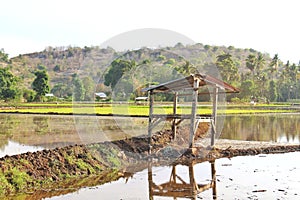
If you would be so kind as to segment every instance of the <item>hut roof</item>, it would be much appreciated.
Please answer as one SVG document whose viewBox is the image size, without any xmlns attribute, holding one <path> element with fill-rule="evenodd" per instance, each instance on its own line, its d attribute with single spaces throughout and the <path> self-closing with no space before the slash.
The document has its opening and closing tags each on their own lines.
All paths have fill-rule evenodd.
<svg viewBox="0 0 300 200">
<path fill-rule="evenodd" d="M 207 85 L 209 85 L 223 89 L 227 92 L 239 93 L 239 89 L 238 89 L 227 83 L 221 80 L 205 74 L 196 73 L 198 74 L 192 74 L 189 76 L 175 80 L 171 81 L 147 88 L 144 88 L 143 91 L 164 92 L 180 91 L 185 90 L 189 90 L 193 89 L 194 83 L 194 82 L 197 78 L 199 81 L 199 86 L 201 87 Z"/>
</svg>

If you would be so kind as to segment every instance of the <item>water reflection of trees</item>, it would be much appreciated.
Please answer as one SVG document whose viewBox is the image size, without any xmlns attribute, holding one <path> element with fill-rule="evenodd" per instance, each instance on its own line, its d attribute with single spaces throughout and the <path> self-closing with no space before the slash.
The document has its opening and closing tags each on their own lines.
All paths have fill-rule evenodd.
<svg viewBox="0 0 300 200">
<path fill-rule="evenodd" d="M 0 115 L 0 135 L 12 135 L 14 132 L 14 128 L 18 126 L 20 124 L 20 120 L 19 120 L 13 115 Z"/>
<path fill-rule="evenodd" d="M 4 151 L 6 145 L 8 145 L 9 136 L 5 135 L 0 135 L 0 151 Z"/>
<path fill-rule="evenodd" d="M 142 134 L 146 134 L 147 132 L 147 119 L 130 117 L 131 118 L 124 118 L 120 117 L 112 118 L 100 118 L 102 117 L 98 118 L 98 124 L 100 129 L 102 130 L 106 140 L 116 140 L 133 137 L 134 136 L 139 136 Z"/>
<path fill-rule="evenodd" d="M 0 147 L 7 144 L 9 139 L 18 143 L 28 145 L 39 146 L 43 146 L 46 148 L 51 148 L 55 147 L 64 146 L 71 144 L 79 143 L 80 139 L 77 134 L 76 129 L 74 125 L 74 121 L 72 116 L 61 116 L 39 115 L 8 114 L 2 114 L 0 117 L 0 134 L 1 138 Z"/>
<path fill-rule="evenodd" d="M 0 115 L 0 150 L 3 151 L 5 146 L 8 144 L 8 141 L 13 135 L 15 127 L 16 127 L 20 124 L 20 120 L 18 120 L 13 116 L 15 115 Z"/>
<path fill-rule="evenodd" d="M 161 184 L 156 184 L 153 178 L 152 168 L 152 164 L 153 163 L 149 162 L 148 167 L 148 172 L 149 194 L 149 200 L 154 200 L 154 197 L 171 197 L 175 199 L 180 198 L 187 198 L 195 200 L 198 194 L 211 188 L 212 190 L 212 195 L 213 199 L 217 199 L 216 178 L 215 161 L 210 162 L 211 168 L 211 180 L 206 184 L 198 184 L 194 175 L 194 165 L 198 163 L 191 161 L 185 166 L 188 170 L 188 175 L 189 181 L 186 181 L 177 173 L 176 168 L 177 164 L 173 164 L 170 178 L 165 182 Z"/>
<path fill-rule="evenodd" d="M 33 123 L 35 126 L 34 131 L 35 129 L 35 133 L 40 134 L 46 134 L 49 130 L 49 117 L 41 116 L 34 116 L 33 119 Z"/>
<path fill-rule="evenodd" d="M 70 116 L 38 115 L 8 114 L 2 114 L 0 117 L 0 133 L 1 139 L 0 146 L 5 146 L 8 142 L 8 138 L 21 144 L 30 145 L 36 145 L 43 146 L 46 148 L 51 148 L 63 146 L 76 143 L 79 144 L 86 140 L 90 143 L 107 141 L 108 140 L 115 140 L 127 138 L 141 134 L 147 127 L 146 119 L 136 118 L 124 119 L 119 117 L 117 121 L 115 118 L 93 117 L 86 117 L 82 116 L 78 117 Z"/>
<path fill-rule="evenodd" d="M 260 115 L 238 116 L 228 116 L 225 121 L 224 126 L 221 137 L 228 139 L 242 140 L 251 141 L 270 141 L 279 142 L 285 139 L 287 142 L 300 141 L 300 130 L 299 128 L 300 116 L 294 115 L 285 115 L 281 114 L 279 115 Z"/>
</svg>

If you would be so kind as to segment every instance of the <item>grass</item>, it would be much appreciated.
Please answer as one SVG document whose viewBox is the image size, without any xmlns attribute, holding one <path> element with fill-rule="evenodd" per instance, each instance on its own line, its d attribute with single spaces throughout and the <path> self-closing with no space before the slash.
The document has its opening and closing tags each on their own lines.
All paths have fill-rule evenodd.
<svg viewBox="0 0 300 200">
<path fill-rule="evenodd" d="M 21 191 L 29 186 L 27 184 L 33 181 L 32 179 L 26 172 L 22 171 L 15 167 L 11 168 L 13 169 L 6 170 L 5 172 L 0 172 L 0 196 L 6 193 L 11 192 L 16 192 Z"/>
<path fill-rule="evenodd" d="M 6 193 L 7 193 L 8 190 L 10 192 L 14 190 L 13 186 L 9 183 L 7 179 L 3 173 L 0 173 L 0 196 Z"/>
</svg>

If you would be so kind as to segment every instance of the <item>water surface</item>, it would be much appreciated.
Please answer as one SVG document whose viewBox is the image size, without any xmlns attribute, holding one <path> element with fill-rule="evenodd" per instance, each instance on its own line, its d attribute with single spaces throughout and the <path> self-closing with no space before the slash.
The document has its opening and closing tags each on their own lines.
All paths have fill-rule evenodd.
<svg viewBox="0 0 300 200">
<path fill-rule="evenodd" d="M 28 149 L 28 151 L 53 148 L 76 144 L 84 144 L 122 139 L 142 135 L 147 134 L 148 118 L 131 118 L 113 117 L 79 116 L 38 115 L 14 114 L 0 114 L 0 156 L 16 154 L 20 153 L 19 148 Z M 251 141 L 269 141 L 276 142 L 299 143 L 300 139 L 300 114 L 266 114 L 264 115 L 244 115 L 226 116 L 223 128 L 220 138 Z M 15 145 L 19 145 L 16 149 Z"/>
<path fill-rule="evenodd" d="M 297 199 L 300 195 L 300 170 L 299 166 L 300 152 L 283 154 L 237 157 L 230 159 L 223 158 L 215 161 L 214 165 L 216 179 L 213 179 L 212 168 L 212 163 L 204 162 L 190 166 L 176 165 L 176 182 L 189 184 L 191 182 L 204 185 L 215 181 L 215 186 L 198 194 L 187 195 L 185 199 L 213 199 L 215 194 L 218 199 Z M 18 114 L 0 114 L 0 157 L 31 151 L 60 147 L 72 144 L 92 143 L 122 139 L 135 136 L 147 134 L 147 118 L 126 118 L 83 116 L 28 115 Z M 299 144 L 300 138 L 300 114 L 267 114 L 265 115 L 245 115 L 227 116 L 224 122 L 221 138 L 251 141 L 266 141 L 295 143 Z M 135 173 L 131 178 L 123 179 L 101 185 L 79 189 L 77 192 L 59 196 L 57 190 L 51 199 L 131 199 L 156 199 L 172 199 L 176 197 L 161 197 L 156 193 L 151 192 L 151 185 L 161 186 L 171 180 L 174 166 L 163 166 L 157 167 L 153 166 Z M 149 176 L 149 169 L 152 175 Z"/>
<path fill-rule="evenodd" d="M 230 159 L 225 158 L 215 160 L 216 181 L 215 188 L 211 188 L 195 195 L 188 196 L 180 199 L 299 199 L 300 195 L 300 151 L 294 153 L 276 154 L 236 157 Z M 167 166 L 163 167 L 152 167 L 152 180 L 149 180 L 149 169 L 146 169 L 133 175 L 131 179 L 122 179 L 94 187 L 83 188 L 76 192 L 65 195 L 49 198 L 54 200 L 81 199 L 101 199 L 105 200 L 114 199 L 130 200 L 159 199 L 175 199 L 172 197 L 167 197 L 166 190 L 160 195 L 151 195 L 151 191 L 150 186 L 154 183 L 158 185 L 168 182 L 172 179 L 172 166 Z M 193 172 L 192 176 L 197 184 L 206 184 L 212 181 L 211 163 L 205 162 L 193 165 Z M 190 175 L 188 166 L 176 165 L 176 171 L 177 183 L 184 181 L 188 185 L 190 182 Z"/>
<path fill-rule="evenodd" d="M 268 141 L 272 142 L 295 143 L 299 144 L 300 138 L 300 116 L 297 112 L 297 114 L 288 113 L 290 114 L 269 114 L 247 115 L 242 115 L 226 116 L 223 129 L 222 131 L 221 138 L 227 139 L 231 139 L 249 141 Z"/>
</svg>

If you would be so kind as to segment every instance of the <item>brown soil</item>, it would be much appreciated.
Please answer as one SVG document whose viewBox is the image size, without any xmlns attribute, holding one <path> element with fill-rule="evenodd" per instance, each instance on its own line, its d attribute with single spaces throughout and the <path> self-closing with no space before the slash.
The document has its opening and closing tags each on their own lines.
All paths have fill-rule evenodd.
<svg viewBox="0 0 300 200">
<path fill-rule="evenodd" d="M 63 179 L 64 176 L 69 175 L 78 175 L 78 176 L 91 174 L 91 168 L 99 168 L 99 170 L 108 166 L 103 165 L 103 163 L 99 162 L 96 158 L 92 156 L 88 149 L 82 145 L 75 145 L 62 148 L 58 148 L 50 150 L 46 150 L 35 152 L 30 152 L 18 155 L 8 156 L 3 157 L 5 158 L 0 158 L 0 164 L 2 172 L 5 172 L 16 166 L 21 170 L 26 172 L 30 176 L 34 179 L 39 180 L 47 179 L 51 179 L 55 181 Z M 79 160 L 90 165 L 90 168 L 86 167 L 86 170 L 84 170 L 79 166 L 77 162 Z"/>
</svg>

